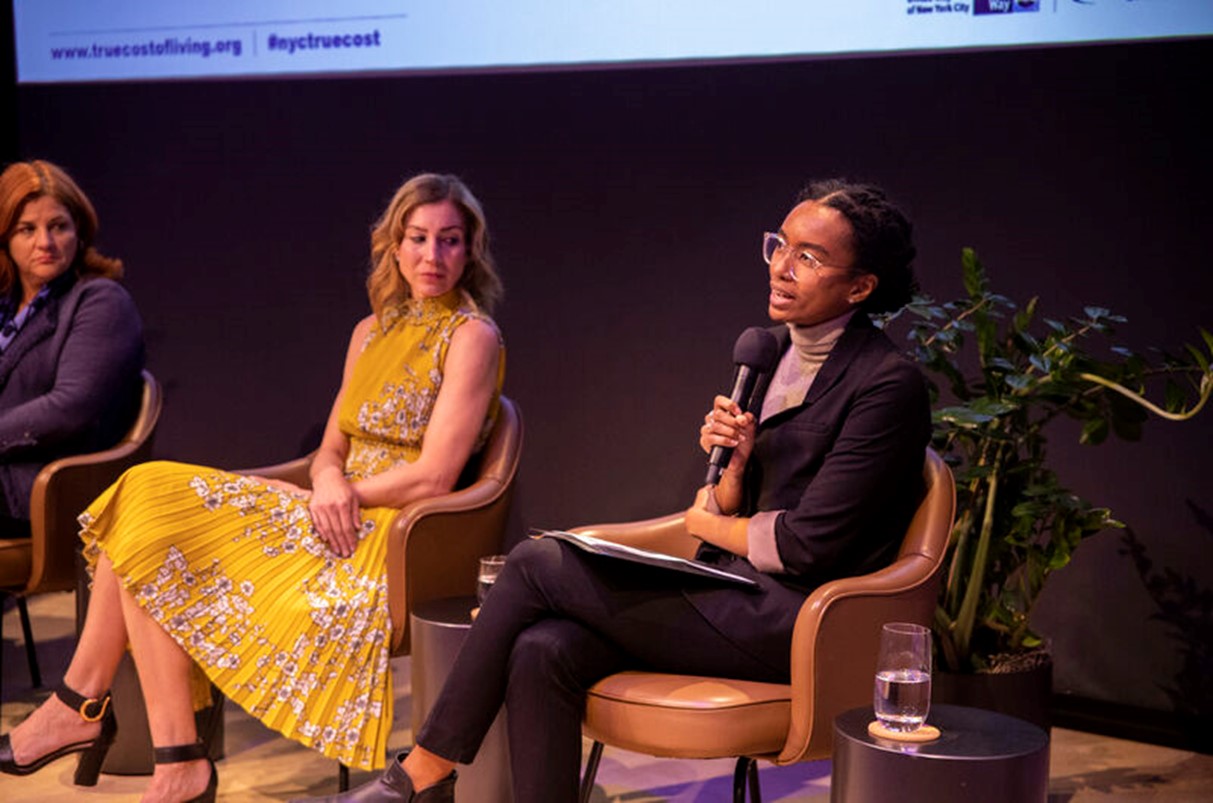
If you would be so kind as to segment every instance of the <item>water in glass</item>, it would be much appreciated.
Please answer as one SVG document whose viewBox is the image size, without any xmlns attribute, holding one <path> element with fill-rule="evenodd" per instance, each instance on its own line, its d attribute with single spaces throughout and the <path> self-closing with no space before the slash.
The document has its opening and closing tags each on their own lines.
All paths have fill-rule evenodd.
<svg viewBox="0 0 1213 803">
<path fill-rule="evenodd" d="M 491 576 L 483 574 L 479 574 L 476 593 L 478 604 L 483 605 L 486 597 L 496 579 L 495 575 Z"/>
<path fill-rule="evenodd" d="M 931 691 L 931 642 L 930 631 L 921 625 L 895 622 L 885 624 L 882 629 L 874 686 L 873 705 L 877 720 L 886 728 L 893 731 L 908 732 L 923 726 L 929 711 Z"/>
<path fill-rule="evenodd" d="M 492 555 L 480 558 L 477 582 L 477 598 L 478 604 L 483 605 L 486 597 L 505 563 L 506 557 L 502 555 Z"/>
<path fill-rule="evenodd" d="M 925 722 L 929 708 L 931 689 L 931 677 L 929 673 L 911 669 L 895 669 L 877 672 L 875 684 L 874 707 L 877 719 L 888 729 L 902 732 L 915 730 Z"/>
</svg>

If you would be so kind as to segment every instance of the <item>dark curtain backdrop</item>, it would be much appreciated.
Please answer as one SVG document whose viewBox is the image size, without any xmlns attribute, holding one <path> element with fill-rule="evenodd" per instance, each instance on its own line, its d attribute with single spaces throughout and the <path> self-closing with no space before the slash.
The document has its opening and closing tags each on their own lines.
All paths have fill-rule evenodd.
<svg viewBox="0 0 1213 803">
<path fill-rule="evenodd" d="M 806 178 L 839 174 L 883 183 L 917 221 L 921 283 L 937 297 L 959 294 L 959 249 L 975 246 L 999 287 L 1016 299 L 1039 294 L 1041 311 L 1059 317 L 1099 303 L 1130 317 L 1123 331 L 1131 346 L 1176 349 L 1213 325 L 1209 237 L 1211 161 L 1205 107 L 1211 44 L 1207 41 L 662 69 L 273 81 L 19 87 L 20 155 L 57 160 L 79 179 L 101 211 L 101 248 L 122 258 L 148 328 L 150 367 L 166 385 L 167 403 L 156 449 L 160 456 L 238 468 L 296 456 L 315 445 L 338 379 L 349 330 L 368 309 L 363 289 L 370 225 L 401 180 L 421 170 L 451 171 L 467 179 L 486 206 L 508 297 L 498 316 L 508 344 L 507 391 L 525 411 L 527 437 L 513 538 L 530 526 L 561 526 L 659 515 L 687 505 L 703 473 L 696 428 L 713 395 L 729 384 L 731 343 L 743 327 L 764 322 L 766 285 L 758 234 L 778 224 Z M 1133 525 L 1154 565 L 1144 574 L 1122 552 L 1121 534 L 1109 531 L 1087 542 L 1046 592 L 1035 622 L 1054 639 L 1058 691 L 1165 711 L 1188 706 L 1208 715 L 1212 700 L 1190 692 L 1210 676 L 1207 653 L 1184 646 L 1208 622 L 1189 604 L 1210 593 L 1213 496 L 1212 412 L 1188 426 L 1150 422 L 1143 443 L 1081 448 L 1064 425 L 1053 436 L 1054 463 L 1065 481 Z"/>
</svg>

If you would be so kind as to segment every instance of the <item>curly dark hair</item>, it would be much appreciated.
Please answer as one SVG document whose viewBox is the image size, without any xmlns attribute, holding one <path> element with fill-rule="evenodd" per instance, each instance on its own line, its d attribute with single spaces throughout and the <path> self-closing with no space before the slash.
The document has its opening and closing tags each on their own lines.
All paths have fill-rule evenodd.
<svg viewBox="0 0 1213 803">
<path fill-rule="evenodd" d="M 813 201 L 836 210 L 846 218 L 852 228 L 852 248 L 856 256 L 854 270 L 876 276 L 878 281 L 876 288 L 860 306 L 871 315 L 896 311 L 908 303 L 918 288 L 912 265 L 916 252 L 912 235 L 912 225 L 901 210 L 889 200 L 883 190 L 873 185 L 835 178 L 811 182 L 798 196 L 797 202 Z"/>
</svg>

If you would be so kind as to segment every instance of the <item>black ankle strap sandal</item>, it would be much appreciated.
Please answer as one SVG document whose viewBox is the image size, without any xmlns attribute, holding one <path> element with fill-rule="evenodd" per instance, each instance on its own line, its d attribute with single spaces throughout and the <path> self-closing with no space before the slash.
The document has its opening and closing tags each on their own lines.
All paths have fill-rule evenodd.
<svg viewBox="0 0 1213 803">
<path fill-rule="evenodd" d="M 94 739 L 67 744 L 25 764 L 19 764 L 15 762 L 9 735 L 0 736 L 0 773 L 22 776 L 31 774 L 64 756 L 75 753 L 80 754 L 74 777 L 75 785 L 92 786 L 96 784 L 104 760 L 117 732 L 117 722 L 110 704 L 111 698 L 109 691 L 97 698 L 84 697 L 65 685 L 60 685 L 53 693 L 63 704 L 76 711 L 84 721 L 100 723 L 100 732 Z"/>
<path fill-rule="evenodd" d="M 159 764 L 166 764 L 179 763 L 206 759 L 209 765 L 210 775 L 207 788 L 199 795 L 191 799 L 185 803 L 214 803 L 216 797 L 218 780 L 215 764 L 209 758 L 209 749 L 206 743 L 199 741 L 192 744 L 161 747 L 154 748 L 154 763 Z"/>
<path fill-rule="evenodd" d="M 207 745 L 201 742 L 196 742 L 192 744 L 154 748 L 154 763 L 159 764 L 179 763 L 209 758 Z"/>
<path fill-rule="evenodd" d="M 108 691 L 99 698 L 88 698 L 61 684 L 54 692 L 55 696 L 70 708 L 75 709 L 84 721 L 93 722 L 100 721 L 108 712 L 111 701 L 111 695 Z"/>
</svg>

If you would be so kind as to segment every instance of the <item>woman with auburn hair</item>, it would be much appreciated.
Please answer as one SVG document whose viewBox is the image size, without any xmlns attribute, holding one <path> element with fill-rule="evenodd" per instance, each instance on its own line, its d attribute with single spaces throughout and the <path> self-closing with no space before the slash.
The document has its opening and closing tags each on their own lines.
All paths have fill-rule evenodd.
<svg viewBox="0 0 1213 803">
<path fill-rule="evenodd" d="M 0 492 L 0 538 L 29 536 L 29 500 L 34 481 L 42 466 L 63 456 L 100 450 L 116 443 L 131 425 L 138 412 L 142 386 L 143 346 L 141 321 L 131 297 L 120 284 L 122 262 L 100 255 L 93 246 L 99 222 L 91 202 L 65 171 L 50 162 L 36 160 L 11 164 L 0 176 Z"/>
<path fill-rule="evenodd" d="M 365 769 L 382 766 L 393 716 L 385 536 L 399 506 L 452 490 L 468 458 L 484 444 L 498 412 L 504 362 L 501 334 L 486 313 L 499 292 L 479 203 L 456 177 L 423 173 L 402 185 L 373 232 L 374 267 L 367 284 L 373 312 L 355 326 L 348 348 L 342 382 L 310 470 L 310 489 L 206 467 L 159 461 L 131 468 L 81 515 L 85 552 L 93 571 L 93 592 L 80 640 L 60 690 L 0 743 L 0 771 L 23 776 L 70 752 L 82 752 L 75 782 L 92 785 L 113 735 L 107 692 L 128 640 L 140 675 L 157 763 L 144 802 L 214 801 L 218 776 L 196 731 L 194 711 L 206 705 L 206 685 L 197 683 L 199 672 L 268 727 L 345 764 Z"/>
</svg>

